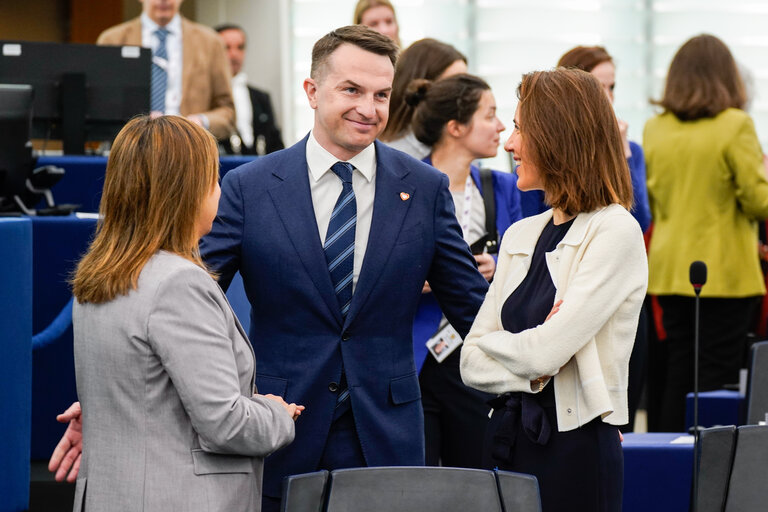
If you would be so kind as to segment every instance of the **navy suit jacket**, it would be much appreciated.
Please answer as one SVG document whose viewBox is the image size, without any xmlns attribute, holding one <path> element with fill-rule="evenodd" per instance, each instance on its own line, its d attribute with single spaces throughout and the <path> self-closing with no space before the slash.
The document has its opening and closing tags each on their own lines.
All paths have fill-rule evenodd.
<svg viewBox="0 0 768 512">
<path fill-rule="evenodd" d="M 295 443 L 267 458 L 263 494 L 279 497 L 283 476 L 316 470 L 332 421 L 337 395 L 331 383 L 338 383 L 344 368 L 350 391 L 351 404 L 364 457 L 369 466 L 424 464 L 423 416 L 412 348 L 412 326 L 424 281 L 428 279 L 444 313 L 462 335 L 467 333 L 488 289 L 462 236 L 448 188 L 448 178 L 435 169 L 381 143 L 375 142 L 377 167 L 374 205 L 368 245 L 348 316 L 342 319 L 327 267 L 311 199 L 305 139 L 292 147 L 260 158 L 229 172 L 224 178 L 218 215 L 212 230 L 201 242 L 201 254 L 212 269 L 220 274 L 220 282 L 225 289 L 234 273 L 240 270 L 252 309 L 250 335 L 256 356 L 256 382 L 259 393 L 272 393 L 308 407 L 297 421 Z"/>
</svg>

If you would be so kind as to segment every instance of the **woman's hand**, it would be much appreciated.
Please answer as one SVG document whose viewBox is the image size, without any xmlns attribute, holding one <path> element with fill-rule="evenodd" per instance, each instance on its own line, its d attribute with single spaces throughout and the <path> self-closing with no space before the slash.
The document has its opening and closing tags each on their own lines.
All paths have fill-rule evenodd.
<svg viewBox="0 0 768 512">
<path fill-rule="evenodd" d="M 277 402 L 281 404 L 291 416 L 294 421 L 298 418 L 305 409 L 305 406 L 292 403 L 286 403 L 282 397 L 270 394 L 262 395 L 263 396 Z M 253 396 L 259 396 L 258 394 Z"/>
<path fill-rule="evenodd" d="M 547 316 L 545 320 L 545 322 L 549 320 L 551 318 L 559 311 L 559 307 L 562 305 L 563 301 L 562 299 L 555 303 L 552 309 Z"/>
<path fill-rule="evenodd" d="M 483 276 L 489 282 L 493 277 L 495 273 L 496 266 L 496 262 L 491 255 L 486 253 L 481 253 L 483 254 L 474 255 L 478 265 L 478 269 Z"/>
</svg>

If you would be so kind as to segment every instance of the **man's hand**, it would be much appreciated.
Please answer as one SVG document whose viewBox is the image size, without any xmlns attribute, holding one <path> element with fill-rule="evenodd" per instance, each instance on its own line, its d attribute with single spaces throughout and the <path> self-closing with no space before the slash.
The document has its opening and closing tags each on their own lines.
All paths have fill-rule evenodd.
<svg viewBox="0 0 768 512">
<path fill-rule="evenodd" d="M 56 418 L 60 423 L 68 423 L 68 426 L 63 436 L 55 448 L 49 462 L 48 468 L 50 472 L 55 472 L 55 480 L 61 482 L 66 478 L 67 482 L 72 483 L 76 480 L 80 467 L 82 451 L 82 414 L 81 407 L 79 402 L 74 402 L 70 407 Z"/>
<path fill-rule="evenodd" d="M 474 256 L 477 262 L 479 271 L 488 282 L 494 277 L 496 266 L 496 262 L 491 255 L 486 253 L 482 253 Z"/>
</svg>

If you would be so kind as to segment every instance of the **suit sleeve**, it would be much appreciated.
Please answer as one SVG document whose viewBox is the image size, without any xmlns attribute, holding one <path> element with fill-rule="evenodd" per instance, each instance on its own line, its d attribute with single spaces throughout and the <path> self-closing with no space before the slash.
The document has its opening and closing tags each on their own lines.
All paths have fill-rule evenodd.
<svg viewBox="0 0 768 512">
<path fill-rule="evenodd" d="M 221 294 L 208 275 L 200 269 L 186 268 L 171 274 L 160 284 L 153 301 L 147 327 L 148 341 L 166 370 L 199 437 L 201 446 L 205 451 L 263 457 L 291 442 L 294 436 L 294 422 L 283 406 L 267 398 L 241 395 L 236 359 L 232 341 L 228 336 L 227 318 L 216 296 Z"/>
<path fill-rule="evenodd" d="M 230 69 L 223 45 L 218 39 L 211 42 L 209 52 L 211 97 L 209 110 L 200 113 L 208 118 L 210 132 L 218 139 L 225 139 L 235 132 L 235 112 L 230 80 Z"/>
<path fill-rule="evenodd" d="M 543 376 L 556 375 L 575 353 L 590 341 L 629 297 L 644 294 L 647 281 L 647 265 L 641 232 L 636 221 L 628 216 L 609 216 L 601 222 L 583 255 L 565 293 L 560 297 L 563 302 L 558 312 L 542 325 L 516 333 L 505 331 L 499 324 L 499 308 L 496 281 L 489 299 L 483 306 L 462 350 L 461 361 L 462 379 L 470 386 L 489 392 L 530 391 L 530 381 Z"/>
<path fill-rule="evenodd" d="M 435 251 L 427 279 L 446 318 L 462 337 L 467 335 L 488 288 L 488 283 L 478 271 L 475 260 L 461 234 L 461 229 L 455 214 L 453 203 L 448 187 L 448 177 L 443 175 L 437 191 L 434 216 Z"/>
<path fill-rule="evenodd" d="M 200 246 L 200 253 L 207 266 L 218 275 L 219 285 L 226 291 L 233 277 L 240 267 L 241 250 L 244 222 L 243 201 L 238 174 L 234 171 L 227 173 L 222 181 L 220 198 L 218 211 L 210 232 L 201 239 Z"/>
</svg>

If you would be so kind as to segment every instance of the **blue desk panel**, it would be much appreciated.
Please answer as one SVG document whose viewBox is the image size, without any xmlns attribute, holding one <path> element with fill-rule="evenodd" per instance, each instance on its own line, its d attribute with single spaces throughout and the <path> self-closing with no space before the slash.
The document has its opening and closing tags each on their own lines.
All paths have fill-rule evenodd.
<svg viewBox="0 0 768 512">
<path fill-rule="evenodd" d="M 630 433 L 625 435 L 623 447 L 625 472 L 624 477 L 623 512 L 685 512 L 689 510 L 692 479 L 693 457 L 693 442 L 685 444 L 671 444 L 683 434 L 656 433 L 638 434 Z M 691 436 L 684 436 L 692 441 Z"/>
<path fill-rule="evenodd" d="M 726 390 L 715 390 L 717 391 L 699 392 L 699 425 L 706 427 L 710 427 L 722 425 L 741 425 L 746 415 L 745 410 L 745 401 L 744 397 L 740 395 L 738 391 Z M 694 406 L 693 397 L 693 393 L 688 393 L 686 399 L 686 428 L 693 426 L 693 412 Z"/>
<path fill-rule="evenodd" d="M 52 189 L 55 201 L 59 204 L 78 204 L 82 206 L 77 211 L 88 212 L 97 212 L 102 192 L 107 162 L 107 157 L 70 155 L 68 156 L 42 157 L 38 158 L 38 166 L 52 165 L 63 168 L 66 172 L 64 176 Z M 220 158 L 220 173 L 222 177 L 231 170 L 253 160 L 254 156 L 226 156 Z"/>
</svg>

